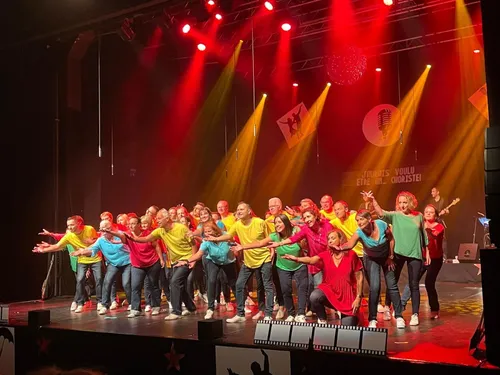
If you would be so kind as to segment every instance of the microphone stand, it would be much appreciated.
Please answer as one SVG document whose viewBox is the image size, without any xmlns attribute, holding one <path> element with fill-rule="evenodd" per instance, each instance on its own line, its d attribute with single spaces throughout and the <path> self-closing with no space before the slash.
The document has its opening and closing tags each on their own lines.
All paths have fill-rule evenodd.
<svg viewBox="0 0 500 375">
<path fill-rule="evenodd" d="M 472 243 L 475 244 L 476 242 L 476 238 L 477 222 L 477 217 L 474 216 L 473 219 L 474 217 L 474 226 L 473 239 Z"/>
</svg>

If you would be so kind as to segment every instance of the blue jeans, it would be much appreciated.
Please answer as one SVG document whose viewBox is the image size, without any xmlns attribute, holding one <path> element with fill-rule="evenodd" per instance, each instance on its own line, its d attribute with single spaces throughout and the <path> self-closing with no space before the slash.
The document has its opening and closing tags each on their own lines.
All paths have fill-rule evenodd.
<svg viewBox="0 0 500 375">
<path fill-rule="evenodd" d="M 162 270 L 159 260 L 156 263 L 149 267 L 142 268 L 132 267 L 131 272 L 132 295 L 131 298 L 131 309 L 137 311 L 141 311 L 141 293 L 144 282 L 148 280 L 150 295 L 150 299 L 149 304 L 153 307 L 160 307 L 161 299 L 161 292 L 159 286 L 159 277 Z"/>
<path fill-rule="evenodd" d="M 121 272 L 122 274 L 122 284 L 127 300 L 130 301 L 131 299 L 131 265 L 119 266 L 119 267 L 109 264 L 107 268 L 106 274 L 104 279 L 103 288 L 102 299 L 102 303 L 104 307 L 109 308 L 111 303 L 112 298 L 111 293 L 112 286 L 116 279 L 118 273 Z"/>
<path fill-rule="evenodd" d="M 227 277 L 228 283 L 231 289 L 236 293 L 236 282 L 237 278 L 236 269 L 236 265 L 232 263 L 224 265 L 218 265 L 214 263 L 210 260 L 206 260 L 205 265 L 205 270 L 208 277 L 207 281 L 208 293 L 208 308 L 213 311 L 215 307 L 215 302 L 217 289 L 216 285 L 219 279 L 220 273 L 224 273 Z M 230 303 L 229 299 L 227 302 Z"/>
<path fill-rule="evenodd" d="M 170 293 L 171 295 L 172 313 L 177 315 L 181 315 L 182 311 L 182 301 L 190 312 L 196 311 L 196 307 L 192 299 L 188 293 L 187 288 L 187 281 L 190 274 L 192 270 L 187 266 L 175 267 L 171 268 L 172 277 L 171 282 L 171 288 Z"/>
<path fill-rule="evenodd" d="M 308 285 L 308 273 L 307 266 L 303 265 L 298 269 L 294 271 L 286 271 L 278 268 L 277 270 L 282 293 L 283 293 L 284 304 L 290 317 L 296 315 L 292 292 L 292 279 L 295 279 L 298 293 L 298 315 L 304 315 L 305 313 L 307 299 Z"/>
<path fill-rule="evenodd" d="M 307 305 L 307 309 L 311 310 L 310 296 L 312 293 L 318 286 L 322 281 L 322 271 L 319 271 L 319 272 L 313 275 L 313 274 L 308 273 L 308 289 L 307 296 L 308 294 Z"/>
<path fill-rule="evenodd" d="M 256 268 L 250 268 L 243 264 L 242 264 L 236 284 L 236 290 L 237 312 L 238 316 L 245 316 L 245 302 L 247 295 L 245 292 L 245 286 L 254 272 L 256 273 L 257 283 L 257 289 L 259 305 L 259 310 L 261 311 L 265 309 L 265 316 L 271 317 L 273 312 L 273 303 L 274 293 L 272 271 L 272 262 L 267 262 Z M 264 297 L 265 299 L 265 306 L 264 303 Z"/>
<path fill-rule="evenodd" d="M 369 320 L 377 320 L 377 307 L 380 297 L 380 291 L 381 287 L 380 278 L 380 271 L 383 271 L 387 287 L 387 291 L 393 304 L 396 318 L 402 317 L 402 309 L 401 300 L 395 276 L 395 271 L 390 271 L 386 264 L 386 259 L 371 258 L 365 254 L 363 257 L 363 262 L 370 290 L 369 295 L 369 312 L 368 316 Z"/>
<path fill-rule="evenodd" d="M 321 289 L 315 289 L 310 297 L 312 307 L 312 311 L 317 315 L 318 319 L 325 320 L 327 319 L 325 308 L 326 307 L 336 310 L 335 306 L 331 304 L 324 293 Z M 341 314 L 341 324 L 345 326 L 357 326 L 358 322 L 358 316 L 353 316 Z"/>
<path fill-rule="evenodd" d="M 85 295 L 86 273 L 89 268 L 93 273 L 96 285 L 96 299 L 98 303 L 101 303 L 102 295 L 102 261 L 94 263 L 88 264 L 77 263 L 77 274 L 76 297 L 76 301 L 78 305 L 83 305 L 85 302 Z"/>
<path fill-rule="evenodd" d="M 408 273 L 408 278 L 411 297 L 412 303 L 412 314 L 418 314 L 419 312 L 420 299 L 419 282 L 421 275 L 421 270 L 423 266 L 423 263 L 421 259 L 412 258 L 406 257 L 395 253 L 396 272 L 395 270 L 396 282 L 398 282 L 400 275 L 405 263 L 407 263 Z M 390 306 L 392 301 L 391 302 L 390 294 L 386 294 L 386 306 Z"/>
<path fill-rule="evenodd" d="M 419 281 L 426 272 L 425 285 L 428 297 L 430 307 L 431 311 L 436 312 L 440 311 L 440 304 L 439 306 L 438 296 L 435 285 L 439 272 L 442 267 L 443 263 L 443 258 L 436 259 L 431 259 L 431 265 L 423 266 L 421 270 L 419 279 Z M 405 306 L 410 298 L 411 294 L 409 284 L 407 284 L 404 289 L 401 299 L 402 305 Z"/>
</svg>

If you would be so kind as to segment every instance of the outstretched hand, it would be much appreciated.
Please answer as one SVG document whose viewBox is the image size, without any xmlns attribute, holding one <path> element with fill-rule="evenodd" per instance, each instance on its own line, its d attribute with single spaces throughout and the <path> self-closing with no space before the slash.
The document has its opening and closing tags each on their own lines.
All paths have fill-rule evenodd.
<svg viewBox="0 0 500 375">
<path fill-rule="evenodd" d="M 365 202 L 372 201 L 375 199 L 374 195 L 372 191 L 367 191 L 369 192 L 361 191 L 362 197 Z"/>
<path fill-rule="evenodd" d="M 273 249 L 278 247 L 280 246 L 279 242 L 276 242 L 272 241 L 266 246 L 270 249 Z"/>
<path fill-rule="evenodd" d="M 51 237 L 53 234 L 45 229 L 42 229 L 42 232 L 39 232 L 38 235 L 42 235 L 49 236 Z"/>
<path fill-rule="evenodd" d="M 297 261 L 297 257 L 293 255 L 289 254 L 286 254 L 281 257 L 284 259 L 285 259 L 293 261 Z"/>
</svg>

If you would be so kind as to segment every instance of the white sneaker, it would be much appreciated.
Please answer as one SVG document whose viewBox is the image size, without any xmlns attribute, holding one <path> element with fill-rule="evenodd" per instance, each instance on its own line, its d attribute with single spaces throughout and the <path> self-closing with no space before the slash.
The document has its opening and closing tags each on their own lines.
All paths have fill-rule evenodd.
<svg viewBox="0 0 500 375">
<path fill-rule="evenodd" d="M 214 312 L 213 310 L 209 309 L 206 312 L 206 313 L 204 317 L 205 320 L 212 319 Z"/>
<path fill-rule="evenodd" d="M 230 303 L 226 303 L 226 311 L 229 312 L 233 312 L 234 310 L 234 306 L 233 304 L 229 302 Z"/>
<path fill-rule="evenodd" d="M 146 305 L 145 310 L 145 312 L 150 312 L 152 309 L 150 305 Z"/>
<path fill-rule="evenodd" d="M 272 321 L 272 317 L 270 316 L 265 316 L 263 320 L 266 321 Z"/>
<path fill-rule="evenodd" d="M 193 312 L 190 312 L 190 311 L 186 309 L 187 310 L 183 310 L 181 314 L 183 316 L 187 316 L 193 314 Z"/>
<path fill-rule="evenodd" d="M 276 315 L 276 319 L 278 319 L 279 320 L 284 318 L 284 310 L 283 308 L 279 308 L 277 313 Z"/>
<path fill-rule="evenodd" d="M 129 314 L 126 316 L 129 318 L 133 318 L 137 317 L 141 315 L 141 312 L 136 310 L 131 310 Z"/>
<path fill-rule="evenodd" d="M 245 302 L 245 305 L 252 306 L 256 305 L 255 304 L 255 303 L 250 296 L 248 296 Z"/>
<path fill-rule="evenodd" d="M 152 316 L 156 316 L 160 314 L 160 307 L 153 307 L 152 310 L 151 316 L 152 314 Z"/>
<path fill-rule="evenodd" d="M 70 309 L 70 311 L 75 311 L 77 308 L 77 304 L 76 302 L 72 302 Z"/>
<path fill-rule="evenodd" d="M 411 326 L 418 326 L 419 324 L 419 319 L 418 314 L 414 314 L 411 316 L 410 325 Z"/>
<path fill-rule="evenodd" d="M 405 321 L 402 317 L 398 317 L 397 319 L 396 317 L 396 324 L 397 328 L 405 328 Z"/>
<path fill-rule="evenodd" d="M 244 322 L 246 321 L 245 317 L 240 317 L 242 316 L 235 315 L 235 316 L 226 320 L 226 322 L 231 323 L 237 323 Z"/>
<path fill-rule="evenodd" d="M 253 316 L 252 317 L 253 320 L 258 320 L 264 317 L 264 312 L 260 311 L 258 313 Z"/>
<path fill-rule="evenodd" d="M 327 324 L 327 321 L 322 319 L 318 319 L 317 322 L 319 324 Z"/>
<path fill-rule="evenodd" d="M 306 322 L 306 319 L 305 315 L 300 315 L 296 316 L 294 320 L 296 321 L 294 322 Z"/>
<path fill-rule="evenodd" d="M 290 315 L 291 316 L 289 316 L 284 320 L 287 322 L 292 322 L 297 321 L 294 319 L 296 319 L 295 317 Z"/>
<path fill-rule="evenodd" d="M 369 323 L 368 327 L 371 328 L 377 328 L 377 320 L 371 320 Z"/>
<path fill-rule="evenodd" d="M 83 305 L 78 305 L 76 309 L 73 311 L 76 313 L 81 313 L 83 310 Z"/>
<path fill-rule="evenodd" d="M 384 308 L 383 316 L 383 320 L 386 321 L 390 321 L 392 319 L 390 307 L 386 306 Z"/>
<path fill-rule="evenodd" d="M 113 301 L 110 306 L 110 310 L 116 310 L 118 307 L 118 303 L 115 301 Z"/>
<path fill-rule="evenodd" d="M 170 313 L 172 314 L 170 314 L 163 319 L 169 321 L 180 319 L 182 317 L 176 314 Z"/>
<path fill-rule="evenodd" d="M 102 306 L 103 307 L 102 303 L 98 303 L 97 305 L 97 309 L 98 311 L 101 310 Z"/>
<path fill-rule="evenodd" d="M 104 315 L 106 314 L 108 309 L 106 307 L 102 307 L 102 308 L 98 310 L 98 314 L 100 315 Z"/>
</svg>

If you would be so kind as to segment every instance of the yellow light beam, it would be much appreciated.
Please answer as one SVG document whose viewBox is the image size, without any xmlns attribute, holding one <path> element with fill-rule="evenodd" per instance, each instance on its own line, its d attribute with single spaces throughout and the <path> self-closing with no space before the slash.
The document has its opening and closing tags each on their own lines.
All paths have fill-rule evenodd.
<svg viewBox="0 0 500 375">
<path fill-rule="evenodd" d="M 223 199 L 234 204 L 237 202 L 247 198 L 246 194 L 252 173 L 255 154 L 257 148 L 262 116 L 267 95 L 263 95 L 255 110 L 245 125 L 225 157 L 214 172 L 211 179 L 206 187 L 205 194 L 205 202 L 210 205 L 214 206 L 218 200 Z"/>
<path fill-rule="evenodd" d="M 273 196 L 278 196 L 284 201 L 291 201 L 293 198 L 294 188 L 302 177 L 303 171 L 308 159 L 311 146 L 315 138 L 316 130 L 319 123 L 326 99 L 331 85 L 327 85 L 308 111 L 308 115 L 303 119 L 301 129 L 305 137 L 294 147 L 290 150 L 285 140 L 276 152 L 274 156 L 270 155 L 269 162 L 266 167 L 257 177 L 259 185 L 266 188 L 253 189 L 253 194 L 252 201 L 265 201 Z"/>
<path fill-rule="evenodd" d="M 394 140 L 399 139 L 395 144 L 382 148 L 370 144 L 366 146 L 352 166 L 351 170 L 361 173 L 357 178 L 362 178 L 361 172 L 366 171 L 377 171 L 394 168 L 398 167 L 406 150 L 407 141 L 411 135 L 423 92 L 431 67 L 426 67 L 423 72 L 413 86 L 407 93 L 401 102 L 398 106 L 398 114 L 392 118 L 391 125 L 388 131 L 387 138 Z M 340 192 L 337 193 L 349 202 L 359 202 L 359 190 L 365 190 L 376 189 L 375 179 L 371 178 L 369 186 L 362 186 L 358 189 L 351 186 L 342 187 Z M 390 189 L 380 189 L 377 195 L 381 201 L 386 201 L 391 193 Z"/>
</svg>

